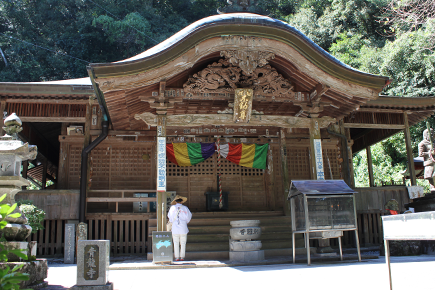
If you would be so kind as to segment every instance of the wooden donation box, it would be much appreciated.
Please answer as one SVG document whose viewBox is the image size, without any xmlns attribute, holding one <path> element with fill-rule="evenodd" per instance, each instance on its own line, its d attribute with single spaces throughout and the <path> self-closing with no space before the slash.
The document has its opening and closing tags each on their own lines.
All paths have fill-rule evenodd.
<svg viewBox="0 0 435 290">
<path fill-rule="evenodd" d="M 293 262 L 295 264 L 295 234 L 304 234 L 305 244 L 307 251 L 307 264 L 311 265 L 309 239 L 321 239 L 338 238 L 339 242 L 340 258 L 343 261 L 341 239 L 344 231 L 355 231 L 359 261 L 361 261 L 360 250 L 358 238 L 355 200 L 354 196 L 355 192 L 342 180 L 294 180 L 292 182 L 288 196 L 291 206 L 292 230 Z"/>
<path fill-rule="evenodd" d="M 427 212 L 394 215 L 386 216 L 382 216 L 383 231 L 385 247 L 385 255 L 387 266 L 388 265 L 390 289 L 392 289 L 390 259 L 389 240 L 435 240 L 435 211 L 431 211 Z"/>
</svg>

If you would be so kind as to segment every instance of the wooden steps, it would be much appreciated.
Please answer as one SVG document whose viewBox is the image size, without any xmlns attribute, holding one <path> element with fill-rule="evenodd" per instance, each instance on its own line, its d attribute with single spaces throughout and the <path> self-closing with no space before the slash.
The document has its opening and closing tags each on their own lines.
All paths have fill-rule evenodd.
<svg viewBox="0 0 435 290">
<path fill-rule="evenodd" d="M 291 220 L 290 216 L 284 216 L 283 211 L 262 211 L 260 212 L 207 212 L 193 213 L 193 217 L 189 225 L 189 231 L 186 249 L 186 259 L 197 260 L 225 260 L 229 259 L 229 234 L 231 226 L 229 222 L 237 220 L 260 220 L 260 225 L 262 232 L 260 239 L 262 243 L 262 250 L 265 250 L 265 257 L 271 256 L 290 255 L 292 251 L 291 232 Z M 296 247 L 304 247 L 304 242 L 302 238 L 296 240 Z M 152 259 L 152 253 L 148 253 L 148 259 Z"/>
</svg>

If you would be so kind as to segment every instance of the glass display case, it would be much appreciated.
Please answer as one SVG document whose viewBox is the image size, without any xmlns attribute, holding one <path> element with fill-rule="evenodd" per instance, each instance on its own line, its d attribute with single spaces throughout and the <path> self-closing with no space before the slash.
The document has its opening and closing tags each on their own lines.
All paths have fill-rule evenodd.
<svg viewBox="0 0 435 290">
<path fill-rule="evenodd" d="M 359 261 L 361 261 L 359 244 L 358 240 L 356 210 L 354 197 L 355 191 L 350 188 L 343 180 L 296 180 L 292 182 L 288 196 L 291 206 L 292 228 L 293 256 L 293 262 L 295 262 L 295 234 L 304 234 L 307 251 L 308 266 L 311 263 L 310 258 L 309 239 L 316 239 L 339 238 L 340 259 L 342 255 L 341 238 L 344 231 L 355 231 Z"/>
</svg>

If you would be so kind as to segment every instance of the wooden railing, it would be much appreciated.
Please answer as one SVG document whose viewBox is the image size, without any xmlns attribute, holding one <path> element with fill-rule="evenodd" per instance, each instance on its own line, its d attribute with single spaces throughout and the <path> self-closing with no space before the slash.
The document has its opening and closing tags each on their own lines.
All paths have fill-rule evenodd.
<svg viewBox="0 0 435 290">
<path fill-rule="evenodd" d="M 119 205 L 120 202 L 147 202 L 147 212 L 150 212 L 150 202 L 157 202 L 157 197 L 133 197 L 133 193 L 155 193 L 157 190 L 88 190 L 88 196 L 86 199 L 87 202 L 102 203 L 102 202 L 107 203 L 115 203 L 115 212 L 118 213 Z M 118 196 L 112 196 L 116 194 Z"/>
</svg>

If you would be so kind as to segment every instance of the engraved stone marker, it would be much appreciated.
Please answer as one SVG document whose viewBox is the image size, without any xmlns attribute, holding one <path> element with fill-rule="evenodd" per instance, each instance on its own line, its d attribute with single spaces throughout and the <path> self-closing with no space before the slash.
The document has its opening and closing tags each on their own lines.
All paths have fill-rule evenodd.
<svg viewBox="0 0 435 290">
<path fill-rule="evenodd" d="M 64 263 L 67 264 L 74 264 L 75 260 L 75 224 L 65 224 L 65 240 L 64 259 Z"/>
<path fill-rule="evenodd" d="M 77 286 L 107 285 L 108 281 L 108 276 L 110 252 L 110 240 L 78 240 L 77 261 Z"/>
</svg>

